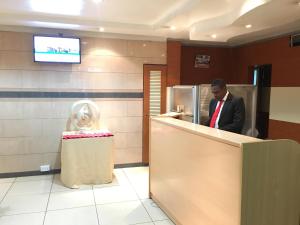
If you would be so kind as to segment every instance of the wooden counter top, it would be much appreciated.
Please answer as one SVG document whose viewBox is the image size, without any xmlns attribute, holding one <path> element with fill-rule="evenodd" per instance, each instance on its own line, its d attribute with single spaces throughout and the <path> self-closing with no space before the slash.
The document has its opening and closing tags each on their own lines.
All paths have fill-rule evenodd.
<svg viewBox="0 0 300 225">
<path fill-rule="evenodd" d="M 259 225 L 299 225 L 300 206 L 299 202 L 300 198 L 300 145 L 293 140 L 263 140 L 224 131 L 171 118 L 154 117 L 150 122 L 150 196 L 167 214 L 177 225 Z"/>
<path fill-rule="evenodd" d="M 263 141 L 260 139 L 251 137 L 234 133 L 217 129 L 211 128 L 206 126 L 200 125 L 185 121 L 172 118 L 168 117 L 152 117 L 151 119 L 155 121 L 175 127 L 179 129 L 182 129 L 188 132 L 215 140 L 235 146 L 240 147 L 242 143 L 257 142 Z"/>
</svg>

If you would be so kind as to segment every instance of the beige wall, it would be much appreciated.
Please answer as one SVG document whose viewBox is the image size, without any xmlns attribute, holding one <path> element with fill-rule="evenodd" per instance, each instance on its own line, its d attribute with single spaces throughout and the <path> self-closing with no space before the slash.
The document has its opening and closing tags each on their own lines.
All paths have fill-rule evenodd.
<svg viewBox="0 0 300 225">
<path fill-rule="evenodd" d="M 0 91 L 35 91 L 42 92 L 46 91 L 63 92 L 143 92 L 143 63 L 158 64 L 166 64 L 166 42 L 157 42 L 81 37 L 82 45 L 82 64 L 76 65 L 34 63 L 32 59 L 32 34 L 26 33 L 0 32 Z M 60 168 L 60 136 L 66 125 L 72 103 L 80 99 L 68 98 L 0 98 L 0 173 L 31 171 L 39 170 L 39 166 L 43 164 L 49 164 L 54 168 Z M 115 134 L 115 163 L 120 164 L 124 163 L 141 162 L 142 154 L 142 98 L 116 98 L 108 99 L 92 99 L 100 106 L 101 120 L 101 126 L 109 129 Z"/>
<path fill-rule="evenodd" d="M 300 107 L 299 103 L 300 91 L 300 87 L 273 87 L 271 88 L 270 109 L 270 119 L 300 124 Z"/>
</svg>

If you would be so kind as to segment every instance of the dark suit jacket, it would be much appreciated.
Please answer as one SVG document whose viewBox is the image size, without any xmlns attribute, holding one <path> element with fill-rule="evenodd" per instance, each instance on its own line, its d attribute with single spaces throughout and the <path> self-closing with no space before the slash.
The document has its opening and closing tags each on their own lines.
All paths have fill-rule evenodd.
<svg viewBox="0 0 300 225">
<path fill-rule="evenodd" d="M 236 133 L 241 133 L 245 120 L 245 107 L 244 103 L 243 98 L 239 97 L 234 97 L 230 92 L 226 100 L 222 109 L 220 117 L 218 123 L 219 129 L 228 131 Z M 209 109 L 209 119 L 206 123 L 207 126 L 209 126 L 212 116 L 216 108 L 218 101 L 214 99 L 213 98 L 210 102 Z"/>
</svg>

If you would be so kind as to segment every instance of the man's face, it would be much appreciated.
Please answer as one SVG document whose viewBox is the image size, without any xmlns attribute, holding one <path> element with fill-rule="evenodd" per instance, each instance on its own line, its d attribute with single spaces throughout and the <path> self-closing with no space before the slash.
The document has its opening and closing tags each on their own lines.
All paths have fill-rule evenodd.
<svg viewBox="0 0 300 225">
<path fill-rule="evenodd" d="M 227 91 L 226 87 L 222 88 L 221 88 L 218 86 L 212 86 L 211 89 L 212 94 L 214 95 L 215 99 L 219 101 L 223 99 L 227 92 Z"/>
</svg>

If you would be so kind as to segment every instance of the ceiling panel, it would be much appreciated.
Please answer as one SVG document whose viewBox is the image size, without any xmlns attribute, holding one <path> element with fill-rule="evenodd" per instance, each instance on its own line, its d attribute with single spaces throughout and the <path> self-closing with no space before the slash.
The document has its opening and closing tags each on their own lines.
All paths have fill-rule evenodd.
<svg viewBox="0 0 300 225">
<path fill-rule="evenodd" d="M 290 32 L 295 31 L 295 23 L 300 20 L 300 5 L 297 1 L 287 0 L 151 0 L 103 0 L 103 2 L 95 3 L 94 0 L 0 0 L 0 24 L 10 26 L 15 26 L 49 28 L 81 31 L 99 33 L 99 28 L 103 26 L 105 34 L 126 35 L 141 35 L 146 38 L 157 37 L 165 38 L 188 39 L 199 41 L 234 44 L 234 42 L 248 41 L 258 38 L 272 36 L 282 32 Z M 248 24 L 253 24 L 249 30 L 244 27 Z"/>
</svg>

